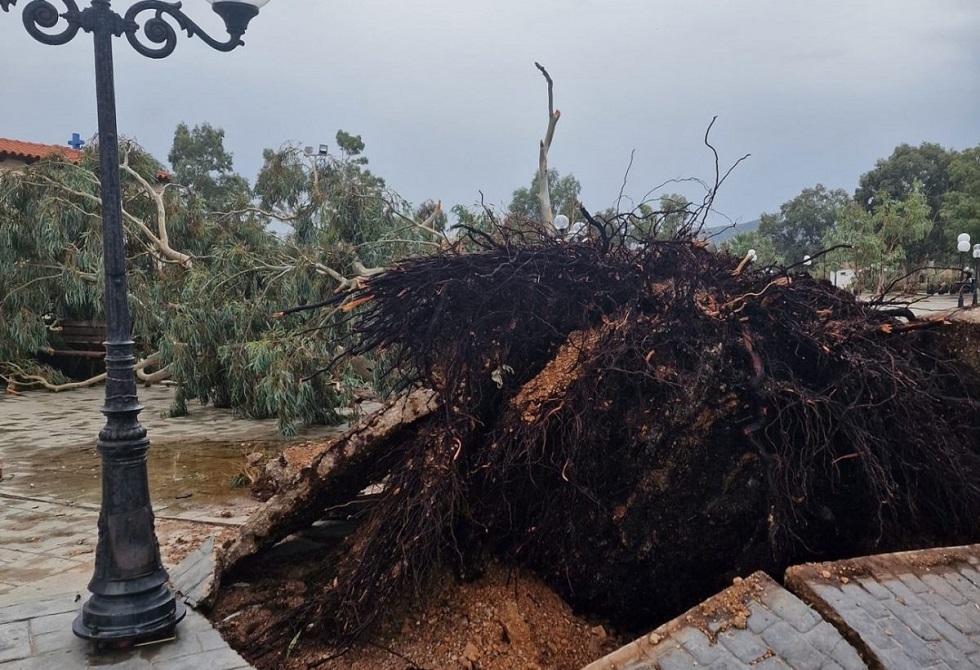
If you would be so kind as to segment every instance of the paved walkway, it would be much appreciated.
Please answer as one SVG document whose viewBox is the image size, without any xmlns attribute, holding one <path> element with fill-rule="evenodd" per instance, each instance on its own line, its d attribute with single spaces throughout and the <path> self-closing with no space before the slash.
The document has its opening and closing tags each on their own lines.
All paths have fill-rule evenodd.
<svg viewBox="0 0 980 670">
<path fill-rule="evenodd" d="M 0 607 L 0 667 L 4 670 L 78 670 L 95 667 L 114 668 L 121 670 L 244 670 L 252 667 L 228 646 L 206 618 L 190 609 L 177 629 L 174 638 L 168 641 L 140 646 L 128 651 L 96 652 L 89 643 L 74 636 L 70 629 L 79 606 L 73 595 L 36 600 L 28 604 Z"/>
<path fill-rule="evenodd" d="M 645 636 L 588 666 L 584 670 L 676 670 L 697 668 L 719 670 L 865 670 L 967 670 L 980 668 L 980 545 L 856 558 L 845 561 L 791 567 L 787 572 L 785 589 L 762 573 L 756 573 Z"/>
<path fill-rule="evenodd" d="M 190 669 L 230 670 L 249 667 L 220 637 L 204 617 L 190 610 L 171 641 L 139 647 L 127 652 L 97 653 L 89 643 L 74 636 L 70 625 L 87 596 L 87 584 L 93 573 L 100 488 L 99 458 L 94 448 L 96 438 L 105 421 L 100 412 L 104 389 L 94 388 L 57 394 L 31 393 L 20 396 L 0 395 L 0 670 L 70 670 L 93 667 L 169 670 Z M 170 554 L 178 555 L 182 543 L 197 542 L 241 523 L 257 504 L 230 488 L 229 479 L 243 465 L 248 450 L 281 443 L 273 421 L 257 422 L 235 418 L 231 412 L 192 405 L 190 417 L 164 418 L 173 392 L 165 386 L 139 390 L 144 410 L 140 417 L 150 436 L 150 485 L 164 561 L 179 590 L 191 594 L 196 584 L 181 585 L 189 578 L 201 580 L 199 556 L 194 555 L 179 567 L 167 559 Z M 338 429 L 317 428 L 305 437 L 320 438 Z"/>
</svg>

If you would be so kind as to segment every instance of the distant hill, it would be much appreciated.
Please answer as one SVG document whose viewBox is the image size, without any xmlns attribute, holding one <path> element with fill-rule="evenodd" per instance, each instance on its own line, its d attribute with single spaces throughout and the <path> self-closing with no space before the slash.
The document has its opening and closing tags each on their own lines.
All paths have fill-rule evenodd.
<svg viewBox="0 0 980 670">
<path fill-rule="evenodd" d="M 757 230 L 760 223 L 759 219 L 746 222 L 742 222 L 735 224 L 729 224 L 719 227 L 707 228 L 702 231 L 702 236 L 711 242 L 716 247 L 740 234 L 751 232 Z"/>
</svg>

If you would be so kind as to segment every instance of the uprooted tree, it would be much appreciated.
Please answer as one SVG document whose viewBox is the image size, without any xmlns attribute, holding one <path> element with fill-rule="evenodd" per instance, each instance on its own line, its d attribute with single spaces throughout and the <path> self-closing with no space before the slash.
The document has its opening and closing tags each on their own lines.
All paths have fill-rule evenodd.
<svg viewBox="0 0 980 670">
<path fill-rule="evenodd" d="M 308 155 L 291 146 L 268 152 L 254 194 L 244 179 L 231 171 L 231 155 L 224 151 L 221 131 L 204 124 L 191 130 L 180 124 L 171 154 L 177 181 L 169 181 L 160 163 L 133 143 L 125 143 L 120 152 L 129 296 L 137 354 L 143 359 L 136 370 L 148 382 L 170 377 L 178 383 L 173 413 L 185 413 L 190 401 L 212 402 L 253 418 L 277 417 L 282 433 L 294 431 L 297 423 L 333 423 L 351 385 L 359 382 L 349 370 L 336 369 L 333 378 L 322 375 L 303 385 L 299 383 L 349 338 L 343 320 L 327 313 L 276 320 L 271 314 L 281 305 L 316 301 L 340 288 L 345 289 L 390 260 L 439 245 L 442 234 L 430 226 L 442 213 L 435 204 L 422 221 L 366 167 L 361 138 L 341 131 L 337 136 L 343 155 Z M 50 355 L 60 347 L 62 323 L 103 319 L 101 216 L 97 147 L 94 143 L 77 164 L 63 160 L 41 161 L 18 172 L 0 172 L 0 379 L 11 393 L 37 388 L 59 391 L 101 382 L 103 375 L 73 382 L 53 367 Z M 280 238 L 267 228 L 271 220 L 292 234 Z"/>
<path fill-rule="evenodd" d="M 700 210 L 671 239 L 635 238 L 621 230 L 627 217 L 589 218 L 591 239 L 565 244 L 546 232 L 466 230 L 476 253 L 447 253 L 400 262 L 343 297 L 360 340 L 351 353 L 385 350 L 396 362 L 404 392 L 391 406 L 335 442 L 245 525 L 238 539 L 220 553 L 219 566 L 226 579 L 245 580 L 257 553 L 349 502 L 370 484 L 382 491 L 335 554 L 312 556 L 302 596 L 261 597 L 267 628 L 250 630 L 245 651 L 267 663 L 301 635 L 348 639 L 369 628 L 400 595 L 422 592 L 438 565 L 471 577 L 489 557 L 532 569 L 576 606 L 626 629 L 642 629 L 682 610 L 738 575 L 763 567 L 776 571 L 794 561 L 977 538 L 980 503 L 980 378 L 945 358 L 929 339 L 941 321 L 907 321 L 792 269 L 756 267 L 708 250 L 694 235 Z"/>
</svg>

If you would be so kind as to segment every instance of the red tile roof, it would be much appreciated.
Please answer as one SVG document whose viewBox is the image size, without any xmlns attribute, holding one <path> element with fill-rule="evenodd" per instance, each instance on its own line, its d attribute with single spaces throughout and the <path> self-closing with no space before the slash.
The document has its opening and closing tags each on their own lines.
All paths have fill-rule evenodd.
<svg viewBox="0 0 980 670">
<path fill-rule="evenodd" d="M 66 146 L 40 144 L 0 138 L 0 159 L 10 157 L 32 162 L 41 159 L 59 155 L 72 162 L 78 162 L 81 158 L 82 152 Z"/>
</svg>

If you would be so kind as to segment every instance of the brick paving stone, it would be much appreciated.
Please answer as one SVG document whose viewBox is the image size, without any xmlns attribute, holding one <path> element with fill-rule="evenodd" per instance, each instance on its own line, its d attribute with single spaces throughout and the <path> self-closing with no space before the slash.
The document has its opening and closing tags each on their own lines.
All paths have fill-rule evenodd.
<svg viewBox="0 0 980 670">
<path fill-rule="evenodd" d="M 980 558 L 980 545 L 966 547 L 946 548 L 859 558 L 832 563 L 797 566 L 787 570 L 786 584 L 792 591 L 811 604 L 826 618 L 835 622 L 859 648 L 864 656 L 886 670 L 955 668 L 959 670 L 980 669 L 980 587 L 972 580 L 978 576 L 974 568 Z"/>
<path fill-rule="evenodd" d="M 178 627 L 175 639 L 126 651 L 97 652 L 91 644 L 74 636 L 70 626 L 76 612 L 56 612 L 64 608 L 64 598 L 1 608 L 11 621 L 0 625 L 0 670 L 82 670 L 94 667 L 104 667 L 108 670 L 245 670 L 251 667 L 224 642 L 206 619 L 196 612 L 189 611 L 186 618 Z M 11 610 L 21 611 L 12 615 Z"/>
<path fill-rule="evenodd" d="M 74 610 L 61 613 L 51 614 L 34 618 L 30 620 L 30 629 L 32 635 L 38 635 L 66 629 L 70 629 L 72 622 L 78 613 Z"/>
<path fill-rule="evenodd" d="M 858 584 L 874 597 L 880 600 L 894 600 L 894 594 L 875 580 L 867 577 L 863 577 L 856 580 Z"/>
<path fill-rule="evenodd" d="M 747 621 L 747 628 L 754 633 L 759 634 L 780 620 L 772 611 L 756 602 L 749 603 L 750 616 Z"/>
<path fill-rule="evenodd" d="M 800 607 L 800 601 L 786 590 L 779 590 L 770 594 L 766 601 L 766 606 L 782 619 L 798 631 L 804 633 L 814 628 L 822 619 L 808 607 Z"/>
<path fill-rule="evenodd" d="M 72 595 L 49 598 L 28 603 L 9 606 L 0 606 L 0 624 L 18 621 L 27 621 L 33 619 L 77 611 L 78 607 Z"/>
<path fill-rule="evenodd" d="M 961 573 L 949 573 L 945 576 L 948 583 L 960 593 L 963 595 L 967 603 L 976 603 L 980 602 L 980 587 L 975 584 L 968 579 Z"/>
<path fill-rule="evenodd" d="M 31 642 L 29 630 L 29 623 L 25 621 L 17 621 L 0 625 L 0 663 L 27 658 L 31 655 Z"/>
<path fill-rule="evenodd" d="M 674 670 L 696 668 L 715 670 L 868 670 L 856 651 L 838 632 L 805 604 L 762 573 L 756 573 L 629 645 L 587 666 L 584 670 Z"/>
<path fill-rule="evenodd" d="M 921 580 L 930 587 L 931 591 L 937 594 L 947 602 L 957 606 L 961 606 L 966 604 L 970 601 L 948 580 L 949 575 L 929 574 L 925 574 L 921 576 Z"/>
<path fill-rule="evenodd" d="M 71 630 L 71 623 L 77 614 L 80 603 L 76 603 L 74 595 L 35 600 L 15 605 L 0 606 L 0 670 L 81 670 L 97 666 L 113 670 L 180 670 L 187 668 L 214 670 L 243 670 L 251 667 L 228 646 L 206 618 L 192 610 L 179 625 L 174 640 L 141 647 L 125 652 L 96 653 L 89 643 L 74 636 Z"/>
<path fill-rule="evenodd" d="M 672 639 L 681 646 L 685 652 L 703 666 L 707 666 L 720 661 L 725 657 L 725 653 L 705 635 L 700 631 L 692 627 L 680 629 Z"/>
</svg>

